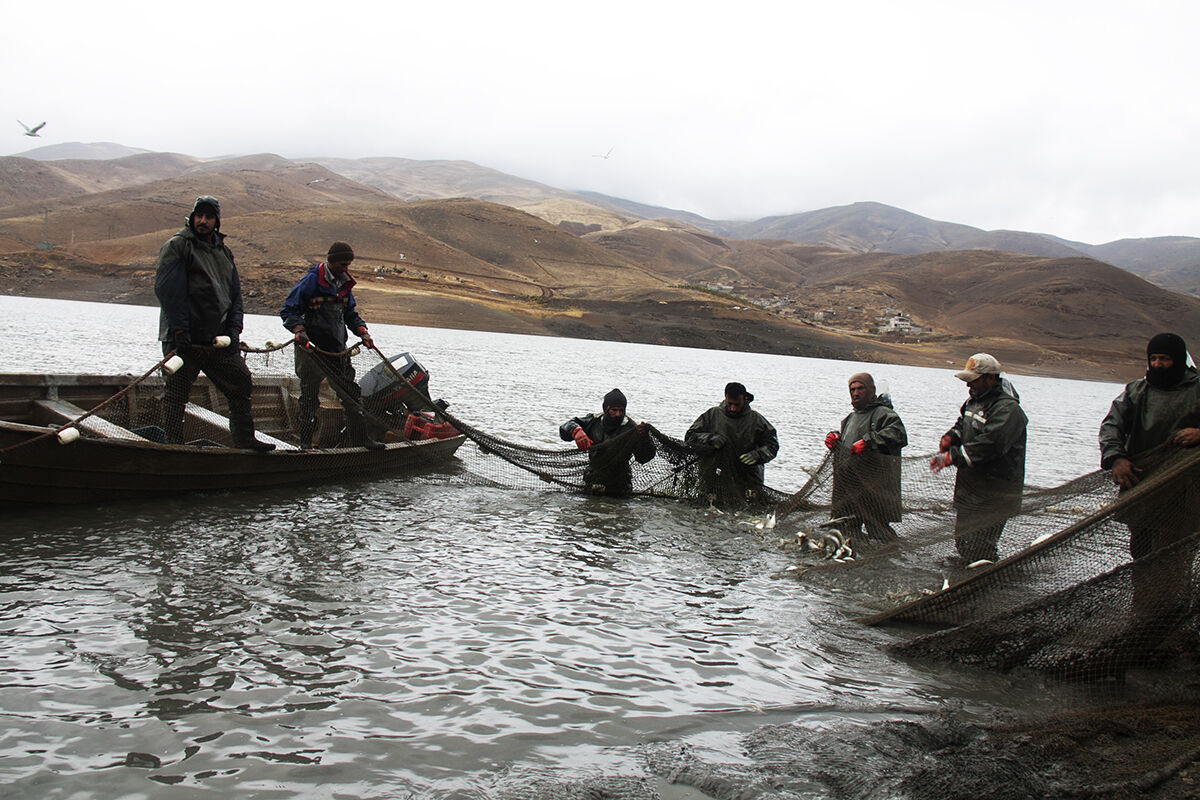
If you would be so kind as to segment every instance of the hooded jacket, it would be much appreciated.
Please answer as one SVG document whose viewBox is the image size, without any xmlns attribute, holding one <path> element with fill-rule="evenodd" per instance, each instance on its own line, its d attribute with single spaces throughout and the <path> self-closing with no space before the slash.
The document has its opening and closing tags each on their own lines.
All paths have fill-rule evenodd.
<svg viewBox="0 0 1200 800">
<path fill-rule="evenodd" d="M 776 430 L 766 418 L 746 404 L 738 414 L 730 416 L 724 401 L 699 415 L 685 434 L 685 443 L 700 455 L 699 472 L 706 491 L 717 495 L 724 501 L 737 498 L 744 502 L 747 492 L 761 489 L 764 485 L 765 463 L 774 459 L 778 454 L 779 444 Z M 740 455 L 750 453 L 756 463 L 748 465 L 740 462 Z"/>
<path fill-rule="evenodd" d="M 211 241 L 201 241 L 191 226 L 194 209 L 185 226 L 161 247 L 156 265 L 155 292 L 160 304 L 160 341 L 173 341 L 175 331 L 186 331 L 194 344 L 206 344 L 219 335 L 240 336 L 243 325 L 243 303 L 239 277 L 232 253 L 224 243 L 225 235 L 215 230 Z"/>
<path fill-rule="evenodd" d="M 1167 441 L 1174 432 L 1185 427 L 1200 427 L 1200 376 L 1195 367 L 1186 367 L 1180 380 L 1168 388 L 1158 388 L 1150 385 L 1144 377 L 1128 383 L 1112 404 L 1100 428 L 1101 469 L 1110 469 L 1117 458 L 1134 458 Z"/>
<path fill-rule="evenodd" d="M 1001 513 L 1006 517 L 1019 513 L 1024 481 L 1027 429 L 1027 418 L 1018 401 L 998 384 L 978 398 L 970 398 L 961 406 L 959 419 L 948 432 L 954 442 L 950 450 L 953 462 L 957 469 L 954 496 L 955 505 Z"/>
<path fill-rule="evenodd" d="M 366 324 L 356 310 L 356 302 L 351 289 L 357 284 L 348 272 L 341 286 L 337 288 L 327 279 L 325 272 L 326 263 L 322 262 L 309 270 L 293 288 L 286 299 L 280 312 L 284 327 L 291 331 L 298 325 L 303 324 L 307 335 L 316 347 L 328 352 L 340 352 L 346 349 L 347 329 L 354 331 Z"/>
<path fill-rule="evenodd" d="M 885 396 L 876 398 L 861 409 L 854 409 L 841 423 L 840 438 L 832 453 L 833 465 L 832 512 L 834 517 L 851 516 L 863 519 L 871 518 L 879 521 L 896 522 L 901 521 L 901 451 L 908 443 L 906 430 L 900 417 L 894 410 L 890 399 Z M 858 455 L 851 452 L 852 445 L 860 439 L 865 443 L 866 450 Z"/>
</svg>

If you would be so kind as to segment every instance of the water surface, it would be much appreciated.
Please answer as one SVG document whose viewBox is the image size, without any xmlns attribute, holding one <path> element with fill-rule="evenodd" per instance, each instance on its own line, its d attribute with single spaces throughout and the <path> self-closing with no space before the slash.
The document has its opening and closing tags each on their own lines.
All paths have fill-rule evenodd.
<svg viewBox="0 0 1200 800">
<path fill-rule="evenodd" d="M 499 783 L 526 775 L 645 774 L 639 748 L 648 742 L 677 741 L 736 760 L 739 735 L 767 723 L 892 719 L 948 707 L 982 715 L 1046 702 L 1037 681 L 896 660 L 879 648 L 898 634 L 849 623 L 835 587 L 777 578 L 789 557 L 740 519 L 654 498 L 618 501 L 553 492 L 480 486 L 461 478 L 359 481 L 332 474 L 326 486 L 253 493 L 235 492 L 142 503 L 5 512 L 0 551 L 0 778 L 9 797 L 165 797 L 188 793 L 251 797 L 488 797 Z M 618 385 L 629 397 L 629 413 L 676 437 L 720 395 L 725 381 L 741 380 L 757 397 L 754 405 L 780 429 L 781 455 L 768 469 L 768 482 L 782 490 L 798 488 L 823 455 L 823 436 L 847 413 L 846 377 L 866 367 L 889 386 L 916 452 L 932 451 L 966 395 L 951 366 L 938 370 L 639 345 L 377 325 L 372 332 L 385 352 L 412 351 L 430 371 L 432 394 L 449 399 L 459 417 L 507 438 L 555 448 L 561 420 L 595 409 L 606 390 Z M 0 297 L 1 371 L 143 372 L 158 360 L 157 309 Z M 1030 419 L 1029 481 L 1049 486 L 1096 468 L 1098 424 L 1119 385 L 1013 376 Z M 248 317 L 246 340 L 260 343 L 283 333 L 273 317 Z M 662 784 L 663 796 L 695 796 Z"/>
</svg>

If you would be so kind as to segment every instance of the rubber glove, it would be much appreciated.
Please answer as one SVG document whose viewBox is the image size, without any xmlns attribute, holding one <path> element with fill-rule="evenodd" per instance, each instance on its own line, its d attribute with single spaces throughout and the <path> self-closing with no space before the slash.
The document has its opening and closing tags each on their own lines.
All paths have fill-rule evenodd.
<svg viewBox="0 0 1200 800">
<path fill-rule="evenodd" d="M 954 443 L 953 437 L 949 434 L 945 434 L 941 439 L 939 445 L 939 452 L 947 452 Z"/>
<path fill-rule="evenodd" d="M 840 440 L 840 436 L 839 433 L 830 431 L 825 438 L 825 446 L 830 449 L 834 449 Z"/>
<path fill-rule="evenodd" d="M 577 426 L 572 434 L 577 447 L 581 451 L 586 451 L 591 447 L 592 442 L 582 427 Z"/>
<path fill-rule="evenodd" d="M 747 452 L 740 455 L 739 460 L 742 464 L 749 465 L 753 465 L 757 463 L 757 459 L 751 452 Z"/>
<path fill-rule="evenodd" d="M 373 340 L 368 331 L 367 327 L 364 325 L 358 327 L 355 332 L 367 347 L 373 349 L 374 347 Z"/>
<path fill-rule="evenodd" d="M 941 452 L 933 457 L 930 461 L 930 468 L 931 472 L 937 473 L 946 467 L 952 465 L 952 459 L 949 452 Z"/>
<path fill-rule="evenodd" d="M 860 439 L 851 445 L 851 454 L 860 454 L 866 451 L 866 444 L 864 440 Z"/>
<path fill-rule="evenodd" d="M 714 433 L 710 435 L 708 443 L 714 450 L 718 450 L 724 447 L 727 443 L 727 438 L 725 435 L 718 433 Z"/>
<path fill-rule="evenodd" d="M 296 345 L 302 347 L 310 347 L 311 343 L 307 335 L 306 330 L 302 327 L 298 327 L 298 329 L 294 332 Z"/>
</svg>

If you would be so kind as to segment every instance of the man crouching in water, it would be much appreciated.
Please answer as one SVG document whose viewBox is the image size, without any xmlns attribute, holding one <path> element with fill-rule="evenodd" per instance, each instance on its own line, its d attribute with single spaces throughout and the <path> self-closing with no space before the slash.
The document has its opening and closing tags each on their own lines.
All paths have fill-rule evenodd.
<svg viewBox="0 0 1200 800">
<path fill-rule="evenodd" d="M 764 416 L 749 407 L 754 398 L 742 383 L 732 382 L 725 386 L 723 402 L 709 409 L 699 416 L 685 434 L 685 443 L 700 455 L 699 476 L 702 491 L 717 505 L 752 505 L 761 503 L 764 484 L 764 464 L 775 458 L 780 448 L 776 430 Z"/>
</svg>

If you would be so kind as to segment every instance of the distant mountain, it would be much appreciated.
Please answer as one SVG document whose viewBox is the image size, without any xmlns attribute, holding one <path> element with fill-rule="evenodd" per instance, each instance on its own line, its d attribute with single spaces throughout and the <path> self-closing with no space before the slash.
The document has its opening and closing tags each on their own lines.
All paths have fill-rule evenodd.
<svg viewBox="0 0 1200 800">
<path fill-rule="evenodd" d="M 42 146 L 14 155 L 20 157 L 43 161 L 50 161 L 72 159 L 87 159 L 100 160 L 113 159 L 152 151 L 127 146 L 109 142 L 87 143 L 73 142 Z"/>
<path fill-rule="evenodd" d="M 655 208 L 601 196 L 565 192 L 462 162 L 420 162 L 396 159 L 296 161 L 269 154 L 207 160 L 176 154 L 141 153 L 107 160 L 0 158 L 0 266 L 13 292 L 153 303 L 153 263 L 162 241 L 181 226 L 194 196 L 211 193 L 221 198 L 224 229 L 238 258 L 250 310 L 271 314 L 299 273 L 335 239 L 349 239 L 359 254 L 355 270 L 379 320 L 833 357 L 938 364 L 984 348 L 1009 363 L 1051 374 L 1111 376 L 1136 367 L 1145 338 L 1165 326 L 1200 341 L 1200 299 L 1175 294 L 1077 251 L 1078 243 L 1023 232 L 991 232 L 927 219 L 880 204 L 866 203 L 749 223 L 715 223 L 749 238 L 721 235 L 694 225 L 701 217 L 641 219 Z M 1192 239 L 1169 241 L 1110 243 L 1114 258 L 1188 257 Z M 881 318 L 900 312 L 927 331 L 918 346 L 900 344 L 872 335 Z M 978 248 L 992 242 L 1050 250 L 1043 256 Z M 505 197 L 509 204 L 453 196 L 463 193 Z M 438 196 L 403 202 L 395 192 Z M 889 253 L 880 244 L 917 251 Z"/>
</svg>

